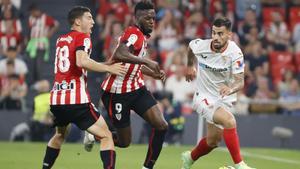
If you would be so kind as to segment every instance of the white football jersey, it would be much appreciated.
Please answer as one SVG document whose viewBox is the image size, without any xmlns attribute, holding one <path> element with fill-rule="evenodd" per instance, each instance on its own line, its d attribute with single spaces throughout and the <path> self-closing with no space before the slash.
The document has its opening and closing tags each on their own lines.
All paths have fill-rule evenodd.
<svg viewBox="0 0 300 169">
<path fill-rule="evenodd" d="M 223 84 L 228 85 L 233 82 L 233 74 L 237 74 L 243 72 L 244 72 L 244 62 L 243 55 L 239 47 L 233 41 L 229 41 L 227 48 L 221 53 L 216 53 L 211 49 L 211 45 L 212 39 L 203 40 L 201 39 L 195 39 L 190 42 L 189 46 L 197 58 L 197 67 L 196 90 L 202 96 L 214 99 L 220 99 L 228 101 L 233 102 L 237 100 L 236 94 L 233 94 L 222 99 L 220 93 L 219 95 L 220 86 Z"/>
</svg>

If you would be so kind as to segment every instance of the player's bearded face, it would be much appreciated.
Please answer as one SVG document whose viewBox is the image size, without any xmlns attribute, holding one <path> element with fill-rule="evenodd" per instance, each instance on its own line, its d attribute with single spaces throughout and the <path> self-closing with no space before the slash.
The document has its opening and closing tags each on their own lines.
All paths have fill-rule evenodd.
<svg viewBox="0 0 300 169">
<path fill-rule="evenodd" d="M 155 12 L 154 9 L 150 9 L 152 10 L 148 10 L 138 11 L 136 15 L 137 15 L 137 19 L 138 23 L 137 23 L 140 27 L 142 30 L 144 34 L 150 34 L 152 32 L 154 25 L 155 16 Z"/>
<path fill-rule="evenodd" d="M 225 26 L 218 27 L 214 26 L 213 25 L 212 32 L 212 40 L 213 40 L 212 42 L 213 48 L 219 50 L 223 48 L 227 43 L 229 39 L 231 34 L 229 30 L 227 30 Z"/>
<path fill-rule="evenodd" d="M 81 28 L 84 33 L 88 33 L 88 34 L 92 33 L 92 28 L 95 22 L 94 21 L 92 17 L 91 13 L 87 12 L 86 11 L 81 19 Z"/>
</svg>

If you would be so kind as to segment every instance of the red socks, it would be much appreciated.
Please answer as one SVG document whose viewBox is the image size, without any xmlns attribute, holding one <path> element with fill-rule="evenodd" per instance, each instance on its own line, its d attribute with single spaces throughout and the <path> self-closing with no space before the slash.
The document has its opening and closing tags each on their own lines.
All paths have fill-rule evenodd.
<svg viewBox="0 0 300 169">
<path fill-rule="evenodd" d="M 212 151 L 215 147 L 212 147 L 208 146 L 206 139 L 207 138 L 202 138 L 201 140 L 196 147 L 192 150 L 191 155 L 192 160 L 195 161 L 200 157 L 205 155 Z"/>
<path fill-rule="evenodd" d="M 239 139 L 236 128 L 232 128 L 230 129 L 224 129 L 223 133 L 223 137 L 226 145 L 228 149 L 235 164 L 237 164 L 241 162 L 242 160 L 242 158 L 240 154 L 240 150 Z"/>
</svg>

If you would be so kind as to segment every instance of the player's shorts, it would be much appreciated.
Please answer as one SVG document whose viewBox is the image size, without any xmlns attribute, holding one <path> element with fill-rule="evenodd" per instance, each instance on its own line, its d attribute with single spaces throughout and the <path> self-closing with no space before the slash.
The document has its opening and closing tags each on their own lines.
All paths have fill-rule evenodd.
<svg viewBox="0 0 300 169">
<path fill-rule="evenodd" d="M 201 96 L 201 94 L 197 92 L 195 92 L 193 99 L 193 109 L 201 116 L 205 118 L 207 122 L 213 124 L 218 127 L 222 129 L 223 129 L 222 125 L 221 125 L 214 123 L 213 118 L 213 116 L 216 110 L 221 107 L 223 108 L 230 113 L 233 113 L 234 110 L 232 102 L 221 99 L 203 96 Z"/>
<path fill-rule="evenodd" d="M 73 123 L 78 126 L 81 130 L 86 130 L 96 122 L 100 116 L 99 112 L 98 111 L 92 103 L 87 103 L 85 104 L 62 105 L 51 105 L 50 108 L 51 111 L 54 116 L 54 126 L 61 127 L 67 126 L 69 123 Z"/>
<path fill-rule="evenodd" d="M 112 93 L 103 91 L 102 100 L 105 107 L 107 111 L 113 125 L 117 128 L 124 128 L 130 126 L 130 111 L 132 110 L 140 116 L 142 117 L 145 112 L 153 106 L 157 104 L 156 100 L 154 98 L 150 92 L 145 88 L 147 87 L 141 87 L 141 88 L 131 92 L 120 94 Z"/>
</svg>

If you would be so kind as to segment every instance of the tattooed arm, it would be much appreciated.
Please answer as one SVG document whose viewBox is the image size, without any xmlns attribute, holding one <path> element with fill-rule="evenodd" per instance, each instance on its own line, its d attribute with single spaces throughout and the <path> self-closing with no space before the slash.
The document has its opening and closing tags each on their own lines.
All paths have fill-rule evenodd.
<svg viewBox="0 0 300 169">
<path fill-rule="evenodd" d="M 244 87 L 244 72 L 240 72 L 242 73 L 234 74 L 233 75 L 234 81 L 230 84 L 227 86 L 225 85 L 221 86 L 220 91 L 221 96 L 224 97 L 224 96 L 233 94 L 237 92 Z"/>
</svg>

